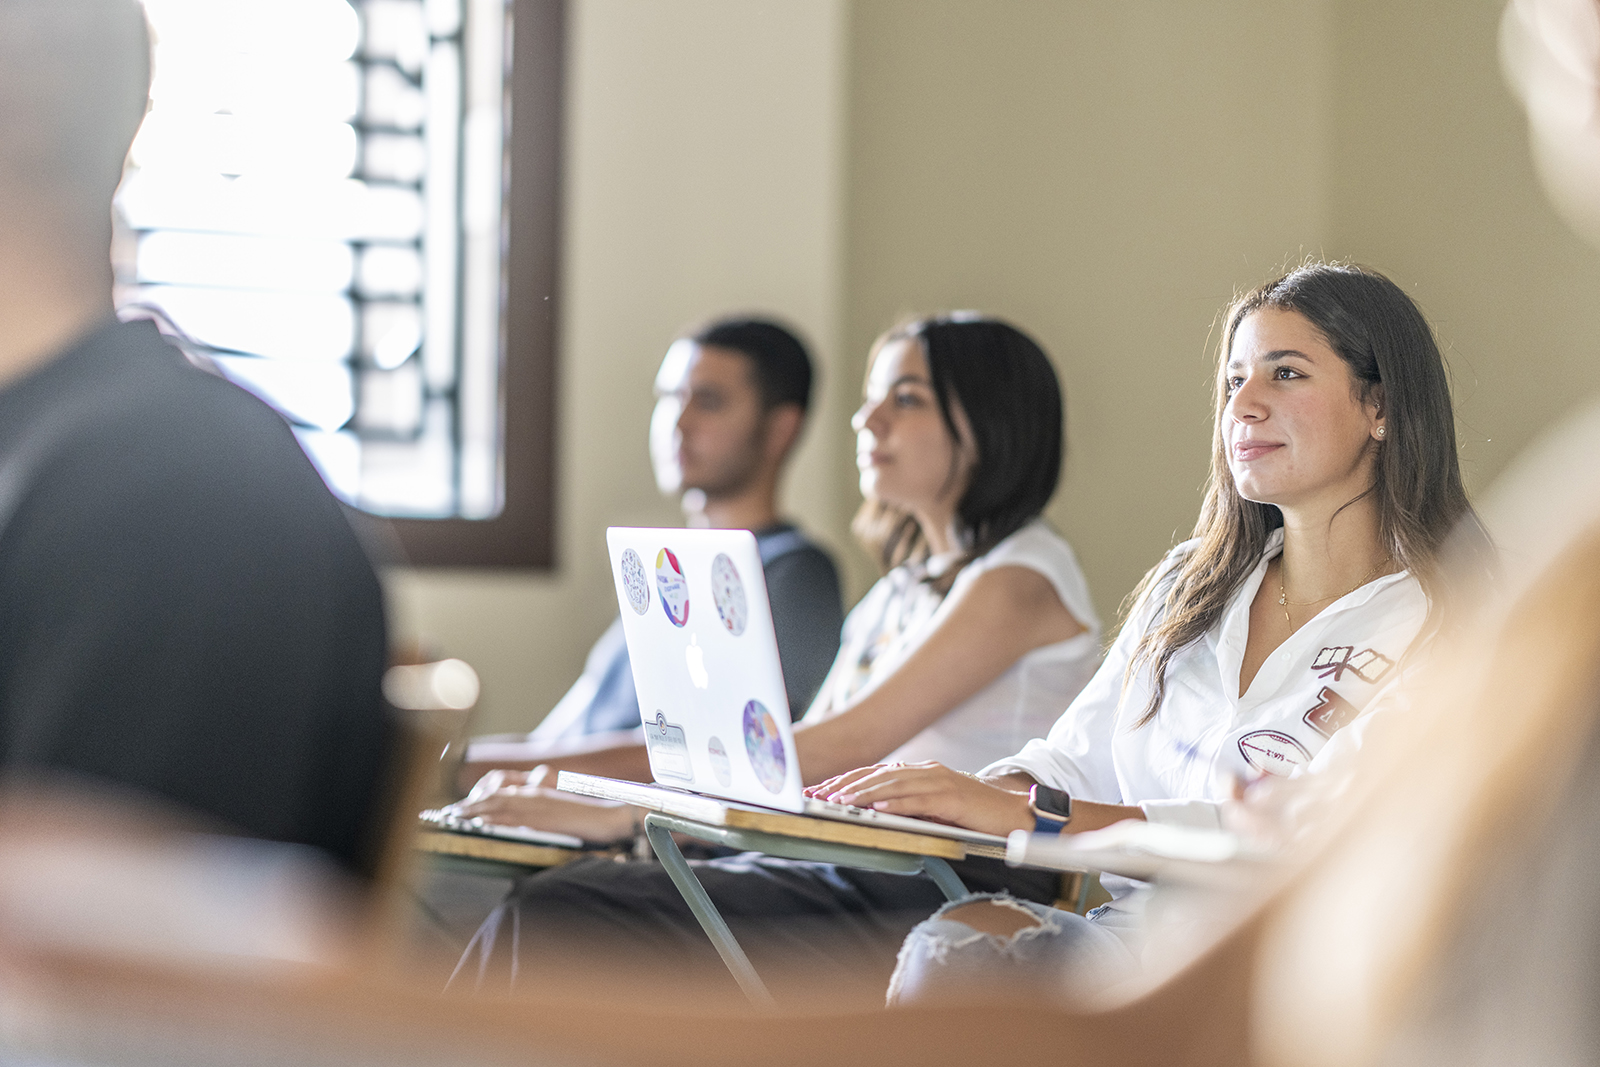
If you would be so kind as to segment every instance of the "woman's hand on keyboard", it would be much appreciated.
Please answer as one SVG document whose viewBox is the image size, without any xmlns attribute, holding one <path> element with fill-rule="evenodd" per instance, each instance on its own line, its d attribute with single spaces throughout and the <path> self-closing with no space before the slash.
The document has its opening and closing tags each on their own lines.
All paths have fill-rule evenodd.
<svg viewBox="0 0 1600 1067">
<path fill-rule="evenodd" d="M 815 798 L 901 815 L 926 818 L 1002 836 L 1016 829 L 1032 829 L 1034 822 L 1026 793 L 1016 792 L 933 762 L 906 764 L 884 764 L 847 773 L 806 791 Z"/>
<path fill-rule="evenodd" d="M 545 777 L 540 768 L 532 772 L 492 770 L 480 780 L 467 797 L 447 810 L 464 818 L 482 818 L 486 823 L 525 827 L 568 834 L 594 842 L 609 842 L 629 838 L 637 828 L 638 816 L 632 806 L 559 792 L 541 785 Z"/>
<path fill-rule="evenodd" d="M 820 800 L 832 800 L 834 796 L 853 783 L 890 765 L 886 764 L 876 764 L 858 768 L 830 778 L 816 785 L 805 787 L 803 791 L 806 796 Z"/>
</svg>

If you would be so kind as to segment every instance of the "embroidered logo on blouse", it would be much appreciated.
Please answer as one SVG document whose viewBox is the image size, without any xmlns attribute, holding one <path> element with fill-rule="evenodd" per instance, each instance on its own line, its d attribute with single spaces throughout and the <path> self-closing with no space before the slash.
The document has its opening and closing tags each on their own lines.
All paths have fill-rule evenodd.
<svg viewBox="0 0 1600 1067">
<path fill-rule="evenodd" d="M 1318 694 L 1318 703 L 1304 715 L 1303 721 L 1323 736 L 1330 737 L 1358 716 L 1360 709 L 1329 687 L 1323 687 Z"/>
<path fill-rule="evenodd" d="M 1352 646 L 1334 646 L 1322 648 L 1314 659 L 1311 669 L 1321 678 L 1339 681 L 1347 671 L 1368 684 L 1375 683 L 1387 674 L 1393 665 L 1393 661 L 1372 649 L 1365 649 L 1357 653 Z"/>
<path fill-rule="evenodd" d="M 1310 761 L 1310 754 L 1301 744 L 1286 734 L 1273 730 L 1259 730 L 1242 736 L 1238 742 L 1240 753 L 1249 765 L 1260 771 L 1279 776 L 1287 776 L 1296 768 Z"/>
</svg>

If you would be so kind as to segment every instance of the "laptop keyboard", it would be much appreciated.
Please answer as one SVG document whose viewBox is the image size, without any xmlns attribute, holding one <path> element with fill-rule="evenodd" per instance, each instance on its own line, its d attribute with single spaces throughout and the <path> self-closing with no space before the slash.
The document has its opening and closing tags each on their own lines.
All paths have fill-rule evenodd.
<svg viewBox="0 0 1600 1067">
<path fill-rule="evenodd" d="M 824 800 L 815 799 L 810 802 L 829 814 L 840 815 L 850 818 L 868 821 L 897 821 L 908 817 L 890 815 L 871 808 L 866 808 Z"/>
<path fill-rule="evenodd" d="M 488 823 L 480 817 L 464 818 L 447 810 L 437 809 L 426 809 L 419 813 L 419 820 L 430 827 L 441 829 L 445 831 L 535 843 L 581 844 L 581 840 L 569 835 L 551 833 L 530 828 Z"/>
<path fill-rule="evenodd" d="M 810 797 L 807 802 L 806 813 L 823 817 L 831 817 L 846 821 L 876 824 L 885 829 L 896 829 L 908 832 L 963 839 L 983 844 L 997 844 L 1004 839 L 976 831 L 965 830 L 932 820 L 858 807 Z"/>
</svg>

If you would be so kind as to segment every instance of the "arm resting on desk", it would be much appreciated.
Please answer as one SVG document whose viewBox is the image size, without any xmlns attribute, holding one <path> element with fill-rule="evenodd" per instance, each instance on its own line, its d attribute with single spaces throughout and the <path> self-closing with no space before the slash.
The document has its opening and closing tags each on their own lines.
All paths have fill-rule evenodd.
<svg viewBox="0 0 1600 1067">
<path fill-rule="evenodd" d="M 470 745 L 457 778 L 458 788 L 464 791 L 471 789 L 490 770 L 530 771 L 540 766 L 636 781 L 650 781 L 652 777 L 640 730 L 610 732 L 577 739 L 554 742 L 511 742 L 489 741 Z"/>
<path fill-rule="evenodd" d="M 453 806 L 453 810 L 465 818 L 481 818 L 487 822 L 505 826 L 523 826 L 577 836 L 588 842 L 603 843 L 619 841 L 636 836 L 643 812 L 629 805 L 556 791 L 544 784 L 556 780 L 544 766 L 532 772 L 494 770 L 483 776 L 463 801 Z"/>
<path fill-rule="evenodd" d="M 1036 781 L 1020 771 L 992 778 L 980 778 L 931 762 L 881 765 L 849 772 L 807 791 L 810 795 L 894 814 L 921 817 L 1003 836 L 1020 829 L 1032 831 L 1036 822 L 1029 803 L 1028 790 Z M 1139 807 L 1073 800 L 1071 818 L 1062 828 L 1062 832 L 1073 833 L 1099 829 L 1127 819 L 1144 819 Z"/>
</svg>

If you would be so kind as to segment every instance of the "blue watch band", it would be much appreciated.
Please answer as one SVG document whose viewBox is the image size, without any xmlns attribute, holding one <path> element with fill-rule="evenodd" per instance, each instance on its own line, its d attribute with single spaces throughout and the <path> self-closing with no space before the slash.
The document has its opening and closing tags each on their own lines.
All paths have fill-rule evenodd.
<svg viewBox="0 0 1600 1067">
<path fill-rule="evenodd" d="M 1067 792 L 1035 784 L 1029 790 L 1029 806 L 1035 817 L 1034 833 L 1059 835 L 1071 818 L 1071 797 Z"/>
</svg>

